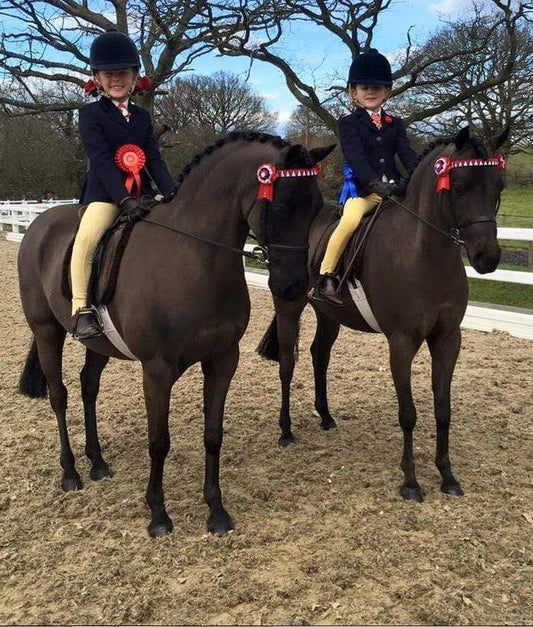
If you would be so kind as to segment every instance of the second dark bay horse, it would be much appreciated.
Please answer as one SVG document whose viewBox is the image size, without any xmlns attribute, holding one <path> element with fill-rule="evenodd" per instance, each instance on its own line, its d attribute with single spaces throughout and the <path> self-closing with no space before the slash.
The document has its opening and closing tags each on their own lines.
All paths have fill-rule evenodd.
<svg viewBox="0 0 533 627">
<path fill-rule="evenodd" d="M 452 472 L 449 456 L 449 432 L 451 417 L 450 386 L 461 343 L 460 325 L 467 305 L 468 287 L 459 244 L 464 244 L 472 266 L 480 273 L 493 272 L 498 265 L 501 251 L 497 241 L 496 216 L 503 184 L 504 157 L 492 154 L 506 141 L 507 131 L 486 145 L 470 134 L 467 126 L 451 141 L 438 142 L 427 149 L 412 176 L 402 208 L 392 200 L 386 202 L 371 232 L 364 252 L 361 279 L 369 303 L 377 321 L 389 344 L 390 365 L 399 407 L 399 421 L 405 437 L 401 465 L 405 477 L 400 494 L 407 500 L 423 501 L 422 490 L 416 479 L 413 449 L 413 433 L 417 417 L 411 389 L 411 364 L 422 343 L 427 341 L 432 361 L 432 384 L 437 432 L 435 461 L 442 478 L 441 491 L 454 495 L 462 495 L 462 488 Z M 295 440 L 291 430 L 290 403 L 290 385 L 293 374 L 300 316 L 308 301 L 306 296 L 290 302 L 273 293 L 276 314 L 258 349 L 261 356 L 278 361 L 283 396 L 279 422 L 281 429 L 280 445 L 286 446 Z M 317 329 L 311 349 L 315 383 L 315 407 L 321 418 L 321 427 L 328 431 L 336 426 L 329 410 L 327 396 L 327 373 L 331 349 L 338 336 L 341 324 L 356 330 L 373 331 L 352 301 L 345 283 L 342 291 L 345 307 L 312 301 L 317 318 Z M 311 261 L 325 230 L 331 222 L 332 205 L 325 205 L 310 229 L 310 256 Z M 317 279 L 317 269 L 311 267 L 311 285 Z"/>
<path fill-rule="evenodd" d="M 250 306 L 241 256 L 225 248 L 194 239 L 142 221 L 135 226 L 122 259 L 114 296 L 107 309 L 126 345 L 142 364 L 151 467 L 146 496 L 151 511 L 150 536 L 168 535 L 174 526 L 164 507 L 163 470 L 170 443 L 168 420 L 170 395 L 174 382 L 193 364 L 200 362 L 204 376 L 204 440 L 206 457 L 204 495 L 210 510 L 208 530 L 222 534 L 234 526 L 223 505 L 219 482 L 219 459 L 223 436 L 223 417 L 226 395 L 239 360 L 239 342 L 247 326 Z M 274 293 L 290 300 L 302 296 L 308 285 L 307 256 L 309 226 L 323 204 L 314 168 L 335 146 L 308 151 L 299 145 L 291 146 L 276 137 L 258 133 L 233 134 L 194 159 L 178 179 L 180 190 L 171 203 L 153 208 L 150 219 L 232 248 L 242 249 L 250 228 L 268 250 L 271 266 L 270 287 Z M 62 380 L 62 356 L 65 337 L 70 325 L 70 303 L 61 290 L 65 254 L 76 229 L 78 206 L 62 206 L 49 209 L 32 223 L 20 247 L 18 262 L 21 301 L 34 338 L 20 382 L 20 391 L 31 397 L 44 397 L 48 388 L 51 404 L 57 418 L 61 446 L 62 486 L 65 491 L 81 489 L 82 483 L 69 442 L 66 418 L 67 392 Z M 111 475 L 98 441 L 95 408 L 101 374 L 110 357 L 124 357 L 104 338 L 86 339 L 86 362 L 80 374 L 86 433 L 86 453 L 91 461 L 91 479 L 99 479 Z M 264 162 L 283 170 L 275 184 L 275 200 L 258 199 L 258 166 Z M 282 178 L 287 169 L 292 176 Z"/>
</svg>

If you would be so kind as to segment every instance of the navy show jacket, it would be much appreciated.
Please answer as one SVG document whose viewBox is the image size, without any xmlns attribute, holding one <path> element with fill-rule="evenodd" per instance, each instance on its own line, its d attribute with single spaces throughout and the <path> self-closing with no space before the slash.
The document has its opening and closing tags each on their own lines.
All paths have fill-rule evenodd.
<svg viewBox="0 0 533 627">
<path fill-rule="evenodd" d="M 111 202 L 117 204 L 130 194 L 125 187 L 126 173 L 121 171 L 114 163 L 114 157 L 117 149 L 124 144 L 135 144 L 142 148 L 146 156 L 146 163 L 141 173 L 142 194 L 154 195 L 148 173 L 164 196 L 168 194 L 177 186 L 162 158 L 154 134 L 150 114 L 145 110 L 130 101 L 128 105 L 129 122 L 114 103 L 108 97 L 101 97 L 98 101 L 82 106 L 79 111 L 79 130 L 89 162 L 87 177 L 80 200 L 81 205 L 94 201 Z"/>
<path fill-rule="evenodd" d="M 388 181 L 392 179 L 399 183 L 400 176 L 395 163 L 396 153 L 406 169 L 411 170 L 416 165 L 417 157 L 415 152 L 410 146 L 402 120 L 398 117 L 392 117 L 382 109 L 381 113 L 382 129 L 376 127 L 366 109 L 358 108 L 351 114 L 340 118 L 338 125 L 341 147 L 345 161 L 349 164 L 356 178 L 358 194 L 362 196 L 368 195 L 367 184 L 376 179 L 382 180 L 384 173 Z"/>
</svg>

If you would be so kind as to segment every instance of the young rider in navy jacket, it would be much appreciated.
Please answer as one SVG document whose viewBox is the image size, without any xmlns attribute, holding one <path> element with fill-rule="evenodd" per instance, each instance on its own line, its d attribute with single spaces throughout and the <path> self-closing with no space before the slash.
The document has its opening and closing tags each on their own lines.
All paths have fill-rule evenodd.
<svg viewBox="0 0 533 627">
<path fill-rule="evenodd" d="M 80 202 L 88 205 L 80 223 L 73 248 L 71 264 L 72 288 L 72 335 L 77 339 L 86 339 L 100 335 L 102 331 L 94 309 L 87 306 L 87 293 L 94 253 L 101 237 L 122 211 L 131 221 L 137 221 L 147 214 L 148 210 L 140 205 L 136 198 L 142 195 L 154 196 L 149 177 L 155 182 L 167 201 L 175 194 L 176 185 L 160 155 L 149 113 L 129 100 L 136 89 L 140 64 L 139 56 L 134 43 L 128 36 L 111 28 L 96 38 L 91 46 L 90 63 L 94 79 L 87 90 L 102 94 L 98 101 L 83 106 L 79 112 L 79 130 L 88 159 L 88 172 Z M 139 173 L 138 185 L 132 185 L 132 176 L 117 165 L 118 153 L 122 147 L 133 144 L 140 164 L 146 163 Z"/>
<path fill-rule="evenodd" d="M 313 298 L 342 306 L 343 302 L 337 291 L 339 280 L 335 273 L 338 262 L 349 240 L 355 231 L 363 215 L 373 209 L 380 201 L 396 192 L 400 177 L 395 161 L 396 154 L 408 171 L 417 163 L 417 156 L 409 144 L 401 118 L 389 116 L 381 107 L 390 95 L 392 84 L 391 68 L 388 60 L 375 49 L 371 49 L 355 59 L 350 68 L 349 77 L 349 91 L 351 99 L 357 107 L 355 111 L 339 120 L 339 134 L 343 154 L 355 177 L 358 197 L 348 199 L 344 206 L 342 218 L 330 238 L 320 270 L 320 276 L 314 291 Z"/>
</svg>

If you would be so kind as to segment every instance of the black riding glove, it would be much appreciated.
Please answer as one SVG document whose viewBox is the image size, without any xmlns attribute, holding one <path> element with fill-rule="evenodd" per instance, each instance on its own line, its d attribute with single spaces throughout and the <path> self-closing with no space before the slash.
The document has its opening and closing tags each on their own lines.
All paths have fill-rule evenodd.
<svg viewBox="0 0 533 627">
<path fill-rule="evenodd" d="M 406 195 L 407 189 L 409 182 L 410 178 L 401 177 L 399 182 L 396 186 L 395 195 L 399 196 L 403 196 L 402 197 Z"/>
<path fill-rule="evenodd" d="M 149 214 L 149 210 L 141 205 L 138 200 L 131 197 L 126 197 L 120 204 L 119 208 L 121 209 L 123 214 L 126 219 L 132 222 L 135 222 L 143 218 Z"/>
<path fill-rule="evenodd" d="M 367 188 L 369 191 L 378 194 L 381 198 L 386 198 L 394 194 L 397 186 L 393 183 L 388 183 L 383 181 L 379 179 L 375 179 L 367 184 Z"/>
<path fill-rule="evenodd" d="M 164 203 L 168 203 L 173 199 L 176 194 L 178 190 L 178 187 L 176 187 L 173 189 L 167 194 L 163 197 L 162 202 Z"/>
</svg>

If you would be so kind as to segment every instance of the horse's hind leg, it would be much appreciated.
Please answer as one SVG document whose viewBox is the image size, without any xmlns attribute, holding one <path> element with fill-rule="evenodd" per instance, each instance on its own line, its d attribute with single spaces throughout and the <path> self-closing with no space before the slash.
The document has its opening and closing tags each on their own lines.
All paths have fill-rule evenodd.
<svg viewBox="0 0 533 627">
<path fill-rule="evenodd" d="M 457 496 L 462 496 L 463 492 L 459 483 L 452 474 L 448 451 L 449 445 L 449 430 L 451 419 L 450 390 L 453 373 L 460 349 L 461 335 L 459 325 L 449 334 L 442 333 L 428 338 L 428 345 L 432 358 L 432 383 L 434 399 L 434 407 L 437 430 L 435 463 L 441 475 L 441 490 L 446 493 Z"/>
<path fill-rule="evenodd" d="M 315 385 L 315 408 L 321 418 L 321 429 L 328 430 L 335 428 L 336 424 L 329 411 L 327 396 L 327 371 L 329 364 L 331 349 L 338 336 L 340 328 L 340 324 L 336 322 L 316 311 L 317 321 L 317 327 L 314 339 L 311 348 L 313 364 Z"/>
<path fill-rule="evenodd" d="M 109 356 L 104 356 L 87 348 L 85 363 L 80 375 L 81 387 L 84 410 L 85 428 L 86 439 L 85 452 L 91 463 L 90 478 L 97 481 L 111 476 L 110 470 L 101 453 L 97 430 L 96 407 L 96 401 L 99 389 L 101 374 L 109 360 Z"/>
<path fill-rule="evenodd" d="M 219 481 L 219 471 L 220 453 L 223 437 L 223 420 L 226 395 L 239 361 L 239 347 L 237 343 L 226 354 L 213 356 L 201 362 L 204 375 L 204 442 L 206 457 L 205 470 L 204 497 L 210 509 L 207 525 L 208 531 L 221 535 L 234 528 L 232 521 L 223 505 Z"/>
<path fill-rule="evenodd" d="M 73 491 L 83 489 L 82 481 L 75 467 L 75 460 L 70 445 L 66 421 L 67 397 L 67 390 L 62 381 L 62 353 L 66 332 L 60 324 L 55 320 L 40 324 L 32 327 L 37 345 L 40 363 L 48 386 L 51 405 L 57 419 L 61 447 L 60 462 L 63 469 L 63 474 L 61 484 L 64 491 Z"/>
<path fill-rule="evenodd" d="M 403 498 L 407 500 L 413 500 L 419 502 L 423 501 L 422 491 L 416 479 L 413 449 L 413 431 L 417 421 L 416 409 L 412 398 L 411 381 L 411 369 L 412 361 L 421 344 L 421 340 L 416 340 L 406 335 L 395 334 L 389 338 L 391 370 L 396 390 L 399 408 L 399 420 L 404 436 L 404 443 L 401 467 L 404 473 L 404 482 L 400 491 Z"/>
</svg>

